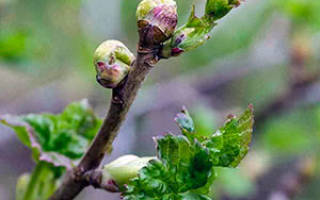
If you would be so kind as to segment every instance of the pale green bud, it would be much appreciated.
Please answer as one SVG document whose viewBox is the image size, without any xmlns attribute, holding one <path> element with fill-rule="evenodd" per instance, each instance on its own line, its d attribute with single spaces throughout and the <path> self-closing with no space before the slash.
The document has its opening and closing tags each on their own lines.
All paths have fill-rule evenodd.
<svg viewBox="0 0 320 200">
<path fill-rule="evenodd" d="M 130 67 L 135 58 L 128 48 L 122 43 L 118 41 L 114 40 L 108 40 L 99 45 L 94 54 L 94 64 L 96 69 L 97 75 L 97 81 L 104 87 L 109 88 L 113 88 L 117 87 L 120 83 L 127 75 L 130 69 Z"/>
<path fill-rule="evenodd" d="M 117 185 L 121 186 L 128 183 L 130 179 L 134 178 L 138 176 L 139 170 L 146 166 L 150 160 L 157 159 L 154 157 L 140 157 L 133 155 L 127 155 L 120 157 L 117 159 L 108 164 L 103 167 L 103 181 L 106 182 L 111 180 L 115 181 Z"/>
</svg>

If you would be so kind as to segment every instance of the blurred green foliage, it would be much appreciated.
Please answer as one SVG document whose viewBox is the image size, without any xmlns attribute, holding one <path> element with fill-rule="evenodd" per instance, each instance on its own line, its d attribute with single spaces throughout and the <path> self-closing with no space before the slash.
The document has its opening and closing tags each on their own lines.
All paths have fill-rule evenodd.
<svg viewBox="0 0 320 200">
<path fill-rule="evenodd" d="M 290 17 L 291 20 L 295 23 L 305 27 L 308 26 L 312 28 L 316 28 L 318 31 L 320 27 L 320 15 L 319 11 L 320 7 L 320 1 L 308 0 L 283 0 L 279 1 L 275 0 L 274 2 L 275 4 L 278 8 L 280 10 Z"/>
<path fill-rule="evenodd" d="M 284 115 L 277 117 L 275 117 L 264 125 L 265 129 L 261 141 L 263 144 L 263 148 L 268 151 L 272 154 L 277 154 L 277 156 L 284 156 L 293 155 L 291 156 L 306 155 L 313 153 L 320 152 L 320 133 L 319 129 L 320 121 L 317 117 L 319 110 L 308 109 L 308 113 L 303 110 L 298 110 L 289 114 Z"/>
</svg>

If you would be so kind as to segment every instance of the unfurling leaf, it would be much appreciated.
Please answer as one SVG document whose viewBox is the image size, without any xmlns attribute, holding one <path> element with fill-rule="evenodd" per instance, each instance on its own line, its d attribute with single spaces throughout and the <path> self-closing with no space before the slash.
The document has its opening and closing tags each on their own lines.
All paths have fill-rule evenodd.
<svg viewBox="0 0 320 200">
<path fill-rule="evenodd" d="M 229 118 L 223 127 L 222 127 L 216 132 L 211 136 L 202 142 L 203 145 L 207 147 L 210 152 L 210 155 L 213 162 L 214 166 L 225 167 L 237 167 L 242 159 L 244 158 L 247 153 L 249 149 L 249 145 L 251 141 L 251 137 L 253 129 L 253 125 L 254 121 L 253 116 L 253 108 L 251 104 L 248 109 L 239 117 L 232 116 L 230 119 Z"/>
<path fill-rule="evenodd" d="M 172 37 L 164 43 L 160 53 L 161 58 L 168 58 L 174 56 L 179 56 L 181 53 L 189 51 L 198 47 L 205 43 L 210 37 L 209 33 L 215 26 L 217 20 L 223 17 L 231 11 L 235 7 L 240 5 L 240 0 L 207 0 L 206 6 L 205 13 L 202 17 L 197 17 L 195 14 L 195 6 L 192 7 L 191 15 L 186 23 L 175 31 Z"/>
</svg>

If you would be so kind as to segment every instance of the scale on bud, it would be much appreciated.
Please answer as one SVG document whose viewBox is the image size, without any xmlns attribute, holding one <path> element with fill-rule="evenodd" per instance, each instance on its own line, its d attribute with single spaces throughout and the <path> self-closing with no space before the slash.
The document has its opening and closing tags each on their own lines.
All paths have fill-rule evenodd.
<svg viewBox="0 0 320 200">
<path fill-rule="evenodd" d="M 140 37 L 140 45 L 142 48 L 151 49 L 159 47 L 160 44 L 169 39 L 172 35 L 176 27 L 177 23 L 177 6 L 175 0 L 142 0 L 138 6 L 136 14 L 139 31 Z"/>
<path fill-rule="evenodd" d="M 97 75 L 97 79 L 98 83 L 104 87 L 109 88 L 114 88 L 118 86 L 121 82 L 127 75 L 130 69 L 130 65 L 131 65 L 135 58 L 128 48 L 122 43 L 118 41 L 114 40 L 108 40 L 99 45 L 94 54 L 94 64 L 96 69 Z"/>
</svg>

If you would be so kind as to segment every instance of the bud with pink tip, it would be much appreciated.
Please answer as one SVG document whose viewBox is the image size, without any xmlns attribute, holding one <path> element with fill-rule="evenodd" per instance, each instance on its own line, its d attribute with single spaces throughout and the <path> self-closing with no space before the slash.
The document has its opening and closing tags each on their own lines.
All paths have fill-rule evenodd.
<svg viewBox="0 0 320 200">
<path fill-rule="evenodd" d="M 130 69 L 130 65 L 131 65 L 135 58 L 134 56 L 126 46 L 120 42 L 115 40 L 108 40 L 99 45 L 94 54 L 94 64 L 96 69 L 97 75 L 97 79 L 98 83 L 104 87 L 109 88 L 114 88 L 118 86 L 121 82 L 127 75 Z"/>
</svg>

